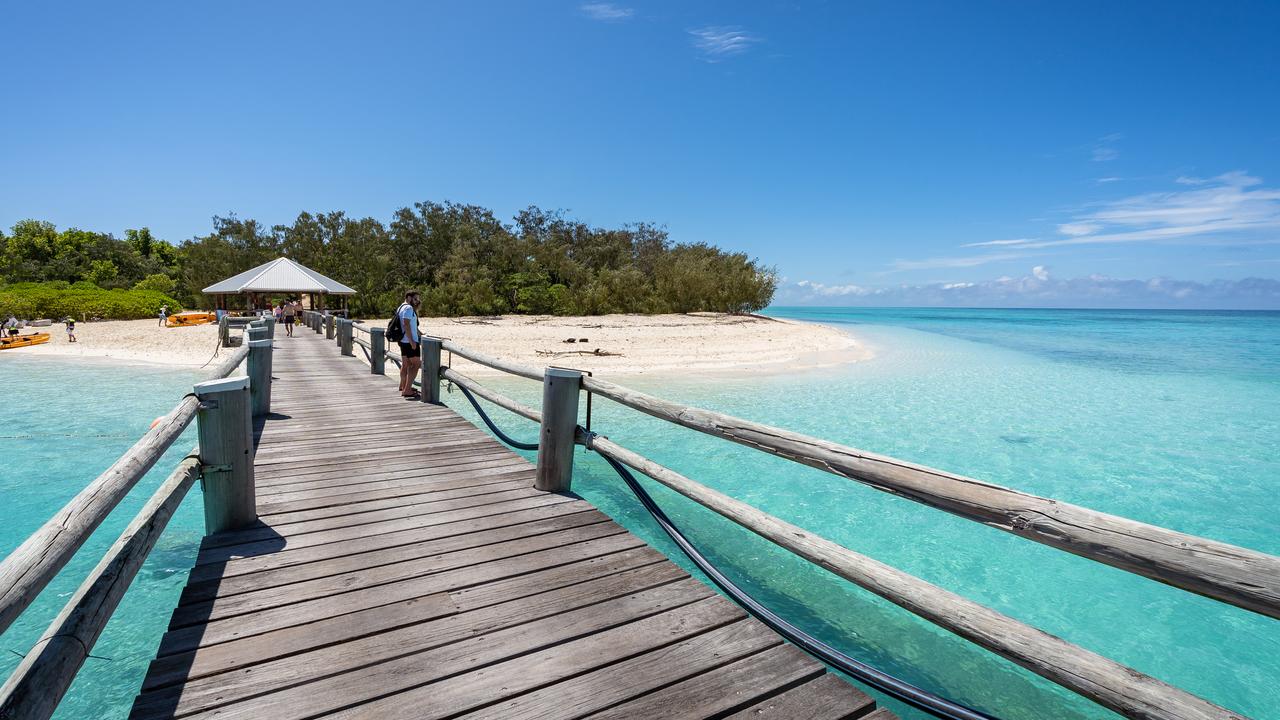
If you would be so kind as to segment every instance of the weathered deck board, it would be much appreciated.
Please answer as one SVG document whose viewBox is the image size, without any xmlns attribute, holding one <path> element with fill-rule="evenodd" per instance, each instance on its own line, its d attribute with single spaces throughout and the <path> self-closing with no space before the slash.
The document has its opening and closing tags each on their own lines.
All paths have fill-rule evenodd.
<svg viewBox="0 0 1280 720">
<path fill-rule="evenodd" d="M 277 339 L 272 415 L 258 423 L 255 465 L 260 525 L 206 538 L 130 717 L 300 718 L 323 716 L 385 718 L 555 718 L 726 717 L 848 718 L 869 716 L 875 704 L 581 499 L 535 491 L 531 465 L 446 408 L 396 399 L 394 385 L 311 332 Z"/>
</svg>

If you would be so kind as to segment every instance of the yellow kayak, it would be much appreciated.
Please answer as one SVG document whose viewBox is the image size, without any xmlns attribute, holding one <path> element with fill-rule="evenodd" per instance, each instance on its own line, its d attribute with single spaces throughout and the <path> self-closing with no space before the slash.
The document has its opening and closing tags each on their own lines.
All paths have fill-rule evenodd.
<svg viewBox="0 0 1280 720">
<path fill-rule="evenodd" d="M 218 321 L 215 313 L 201 312 L 185 312 L 169 316 L 166 320 L 167 327 L 176 327 L 200 325 L 214 323 Z"/>
<path fill-rule="evenodd" d="M 0 350 L 35 345 L 45 343 L 49 341 L 51 337 L 49 333 L 35 333 L 37 334 L 22 335 L 11 337 L 6 337 L 0 338 Z"/>
</svg>

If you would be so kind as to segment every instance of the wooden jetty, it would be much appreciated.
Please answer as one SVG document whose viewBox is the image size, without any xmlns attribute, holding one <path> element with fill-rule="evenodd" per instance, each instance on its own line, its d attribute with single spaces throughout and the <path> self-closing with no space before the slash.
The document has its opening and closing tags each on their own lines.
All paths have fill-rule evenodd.
<svg viewBox="0 0 1280 720">
<path fill-rule="evenodd" d="M 744 717 L 815 718 L 889 717 L 863 695 L 581 499 L 533 489 L 535 467 L 447 408 L 399 399 L 392 384 L 355 357 L 342 355 L 320 335 L 276 339 L 270 415 L 259 421 L 255 463 L 258 523 L 247 528 L 207 537 L 130 717 L 308 718 L 327 715 L 388 718 L 717 717 L 738 711 Z"/>
<path fill-rule="evenodd" d="M 423 339 L 422 402 L 399 400 L 384 363 L 401 359 L 385 345 L 382 329 L 311 311 L 292 338 L 276 337 L 270 319 L 243 327 L 246 341 L 128 451 L 0 564 L 0 634 L 8 628 L 192 421 L 198 424 L 199 448 L 178 463 L 0 690 L 0 720 L 47 720 L 53 713 L 167 521 L 197 477 L 202 483 L 207 536 L 131 711 L 131 718 L 795 718 L 892 718 L 814 657 L 939 717 L 979 720 L 990 717 L 869 668 L 794 627 L 736 588 L 664 516 L 631 474 L 636 471 L 788 551 L 1124 717 L 1165 720 L 1242 720 L 1237 713 L 818 536 L 667 468 L 590 429 L 593 396 L 685 428 L 741 444 L 1034 541 L 1274 619 L 1280 619 L 1280 558 L 659 398 L 565 368 L 530 368 L 433 338 Z M 678 545 L 735 603 L 703 584 L 570 491 L 576 445 L 607 460 Z M 537 463 L 531 464 L 438 402 L 443 381 L 538 425 Z M 456 371 L 443 353 L 543 383 L 541 407 L 524 406 Z M 225 322 L 220 341 L 231 346 L 231 323 Z M 581 396 L 587 397 L 585 426 L 579 424 Z"/>
</svg>

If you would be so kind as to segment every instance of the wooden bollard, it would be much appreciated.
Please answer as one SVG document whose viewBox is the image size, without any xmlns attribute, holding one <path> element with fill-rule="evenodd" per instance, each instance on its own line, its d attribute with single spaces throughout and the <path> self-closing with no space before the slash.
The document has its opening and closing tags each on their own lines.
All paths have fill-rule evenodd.
<svg viewBox="0 0 1280 720">
<path fill-rule="evenodd" d="M 381 327 L 370 327 L 371 364 L 371 374 L 385 374 L 385 328 Z"/>
<path fill-rule="evenodd" d="M 265 326 L 267 329 L 267 337 L 274 340 L 274 336 L 276 321 L 273 316 L 267 316 L 264 320 Z"/>
<path fill-rule="evenodd" d="M 550 492 L 568 492 L 571 488 L 573 465 L 573 455 L 582 373 L 578 371 L 556 368 L 548 368 L 544 375 L 542 411 L 535 480 L 535 489 Z"/>
<path fill-rule="evenodd" d="M 257 521 L 254 469 L 251 405 L 248 376 L 241 376 L 198 383 L 193 390 L 200 402 L 197 420 L 206 531 L 209 534 L 246 527 Z"/>
<path fill-rule="evenodd" d="M 219 334 L 220 342 L 222 347 L 230 347 L 230 339 L 229 316 L 230 315 L 224 314 L 219 318 Z"/>
<path fill-rule="evenodd" d="M 335 339 L 335 316 L 331 315 L 325 315 L 325 333 L 326 339 L 333 340 Z"/>
<path fill-rule="evenodd" d="M 339 345 L 341 350 L 341 354 L 345 356 L 352 356 L 354 353 L 354 345 L 353 341 L 354 335 L 354 325 L 353 321 L 345 318 L 340 318 L 340 324 Z"/>
<path fill-rule="evenodd" d="M 322 334 L 324 331 L 324 317 L 318 313 L 315 313 L 313 320 L 313 329 L 318 334 Z"/>
<path fill-rule="evenodd" d="M 421 393 L 421 401 L 427 403 L 440 404 L 440 383 L 442 340 L 437 338 L 421 337 L 420 350 L 422 364 L 420 373 Z"/>
<path fill-rule="evenodd" d="M 257 340 L 269 339 L 267 336 L 268 331 L 262 320 L 257 320 L 250 323 L 245 330 L 246 341 L 251 342 Z"/>
<path fill-rule="evenodd" d="M 251 339 L 248 344 L 249 352 L 247 359 L 247 374 L 250 380 L 250 392 L 253 417 L 260 416 L 270 413 L 271 398 L 272 364 L 273 341 L 269 338 L 263 339 Z"/>
</svg>

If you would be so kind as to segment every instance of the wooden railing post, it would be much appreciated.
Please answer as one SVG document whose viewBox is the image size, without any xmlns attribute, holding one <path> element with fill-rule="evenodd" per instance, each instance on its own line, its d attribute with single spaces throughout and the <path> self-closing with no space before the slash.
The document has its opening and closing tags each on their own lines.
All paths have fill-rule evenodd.
<svg viewBox="0 0 1280 720">
<path fill-rule="evenodd" d="M 324 331 L 324 316 L 315 312 L 313 322 L 313 329 L 318 334 L 322 334 Z"/>
<path fill-rule="evenodd" d="M 442 342 L 439 338 L 422 337 L 420 347 L 422 363 L 420 380 L 421 386 L 421 402 L 436 404 L 440 404 L 440 377 Z"/>
<path fill-rule="evenodd" d="M 219 320 L 219 338 L 222 347 L 230 347 L 230 338 L 229 315 L 223 314 Z"/>
<path fill-rule="evenodd" d="M 568 492 L 571 488 L 575 434 L 577 424 L 579 397 L 583 374 L 579 371 L 557 368 L 549 368 L 545 371 L 543 383 L 542 418 L 540 429 L 535 482 L 535 489 L 550 492 Z"/>
<path fill-rule="evenodd" d="M 370 327 L 371 367 L 371 374 L 385 374 L 385 328 L 381 327 Z"/>
<path fill-rule="evenodd" d="M 197 419 L 206 530 L 209 534 L 246 527 L 257 520 L 254 471 L 252 415 L 248 376 L 240 376 L 197 383 L 194 389 L 200 404 Z"/>
<path fill-rule="evenodd" d="M 267 338 L 274 339 L 274 336 L 276 321 L 274 317 L 269 315 L 264 320 L 265 327 L 267 328 Z"/>
<path fill-rule="evenodd" d="M 353 323 L 350 319 L 338 318 L 338 340 L 342 355 L 347 356 L 352 356 L 354 348 L 353 345 Z"/>
<path fill-rule="evenodd" d="M 325 314 L 325 333 L 326 339 L 333 340 L 335 339 L 335 325 L 336 317 L 330 314 Z"/>
<path fill-rule="evenodd" d="M 248 342 L 249 352 L 247 359 L 247 374 L 250 380 L 250 388 L 252 411 L 254 417 L 270 413 L 271 396 L 273 340 L 266 338 L 264 339 L 252 339 Z"/>
</svg>

